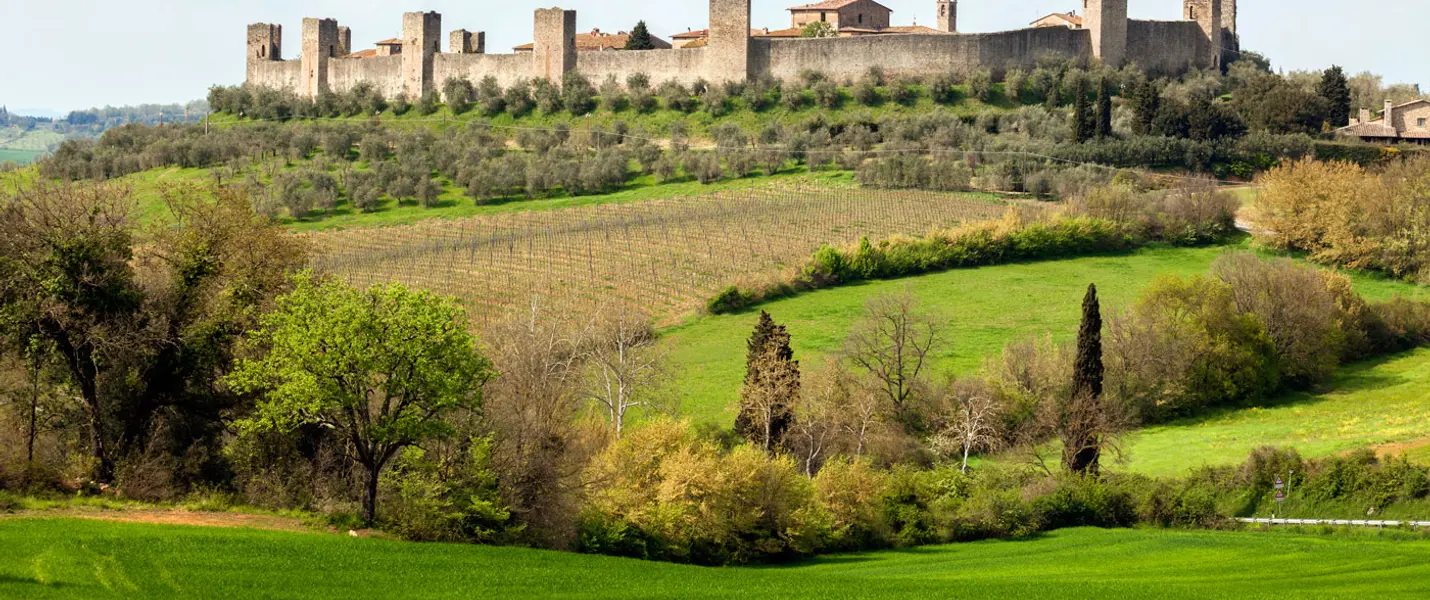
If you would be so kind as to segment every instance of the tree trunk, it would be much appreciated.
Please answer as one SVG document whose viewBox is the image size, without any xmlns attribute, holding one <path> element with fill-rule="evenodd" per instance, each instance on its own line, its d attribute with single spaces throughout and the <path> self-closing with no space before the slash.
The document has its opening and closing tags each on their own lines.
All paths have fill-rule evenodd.
<svg viewBox="0 0 1430 600">
<path fill-rule="evenodd" d="M 971 445 L 968 441 L 965 441 L 963 448 L 963 453 L 961 471 L 966 473 L 968 464 L 969 452 Z"/>
<path fill-rule="evenodd" d="M 105 446 L 104 419 L 102 404 L 97 392 L 97 387 L 93 377 L 87 374 L 80 379 L 81 392 L 88 404 L 90 421 L 90 431 L 92 455 L 97 462 L 96 480 L 101 483 L 113 483 L 114 467 L 107 454 Z"/>
<path fill-rule="evenodd" d="M 37 411 L 39 396 L 39 362 L 38 357 L 34 362 L 32 384 L 32 400 L 30 408 L 29 421 L 29 426 L 27 432 L 27 472 L 33 472 L 34 463 L 34 448 L 37 435 Z"/>
<path fill-rule="evenodd" d="M 365 491 L 363 507 L 365 526 L 370 527 L 374 526 L 376 515 L 376 505 L 380 472 L 381 465 L 365 465 L 368 470 L 368 478 Z"/>
</svg>

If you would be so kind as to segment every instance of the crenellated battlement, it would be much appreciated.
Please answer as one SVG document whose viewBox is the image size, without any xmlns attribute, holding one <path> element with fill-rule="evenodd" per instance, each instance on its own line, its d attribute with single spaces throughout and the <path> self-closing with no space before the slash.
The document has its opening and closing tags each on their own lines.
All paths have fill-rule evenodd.
<svg viewBox="0 0 1430 600">
<path fill-rule="evenodd" d="M 554 8 L 534 11 L 533 28 L 535 42 L 509 54 L 487 54 L 484 32 L 459 29 L 447 34 L 448 52 L 442 52 L 442 16 L 435 12 L 404 13 L 401 39 L 377 41 L 378 50 L 354 50 L 351 30 L 332 19 L 303 19 L 301 58 L 282 60 L 282 26 L 262 23 L 247 27 L 247 85 L 286 89 L 310 98 L 326 91 L 343 92 L 362 82 L 389 97 L 405 96 L 412 100 L 440 89 L 449 78 L 466 78 L 474 83 L 491 76 L 504 86 L 536 78 L 557 82 L 574 70 L 594 80 L 643 73 L 656 82 L 672 80 L 687 84 L 700 80 L 717 83 L 768 76 L 789 77 L 810 69 L 838 79 L 857 78 L 874 65 L 893 75 L 930 76 L 987 69 L 999 75 L 1012 68 L 1031 69 L 1044 57 L 1055 56 L 1118 67 L 1130 63 L 1157 74 L 1176 74 L 1190 69 L 1218 67 L 1240 47 L 1236 29 L 1236 0 L 1183 0 L 1183 21 L 1147 21 L 1128 18 L 1129 0 L 1083 0 L 1081 26 L 1042 27 L 990 33 L 957 33 L 957 0 L 935 0 L 939 28 L 846 25 L 833 37 L 810 39 L 782 31 L 752 30 L 750 0 L 709 0 L 709 30 L 685 35 L 680 47 L 627 51 L 603 46 L 587 52 L 578 47 L 578 35 L 577 11 Z M 808 19 L 809 6 L 791 9 Z"/>
</svg>

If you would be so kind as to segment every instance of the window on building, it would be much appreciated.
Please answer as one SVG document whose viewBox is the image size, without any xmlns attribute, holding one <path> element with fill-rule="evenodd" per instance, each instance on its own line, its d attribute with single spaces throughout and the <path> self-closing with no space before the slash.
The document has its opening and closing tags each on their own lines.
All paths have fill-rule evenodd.
<svg viewBox="0 0 1430 600">
<path fill-rule="evenodd" d="M 862 13 L 858 15 L 858 23 L 862 24 L 864 21 L 864 16 Z"/>
<path fill-rule="evenodd" d="M 1418 118 L 1417 121 L 1417 126 L 1421 128 L 1425 128 L 1427 124 L 1427 118 Z"/>
<path fill-rule="evenodd" d="M 821 21 L 822 22 L 827 22 L 827 13 L 820 13 Z"/>
</svg>

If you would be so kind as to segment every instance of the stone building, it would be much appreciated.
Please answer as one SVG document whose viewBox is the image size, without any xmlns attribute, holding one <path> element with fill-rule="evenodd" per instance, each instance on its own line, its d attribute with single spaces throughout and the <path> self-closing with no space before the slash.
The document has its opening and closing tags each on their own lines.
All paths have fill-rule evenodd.
<svg viewBox="0 0 1430 600">
<path fill-rule="evenodd" d="M 882 29 L 891 26 L 891 9 L 873 0 L 826 0 L 822 2 L 793 7 L 788 9 L 791 14 L 791 27 L 796 28 L 803 28 L 813 23 L 820 22 L 827 23 L 836 31 L 846 27 L 855 27 L 863 29 Z"/>
<path fill-rule="evenodd" d="M 1337 129 L 1337 134 L 1349 137 L 1355 137 L 1365 141 L 1383 143 L 1408 142 L 1421 143 L 1430 143 L 1430 100 L 1419 99 L 1395 106 L 1391 100 L 1386 100 L 1383 111 L 1378 118 L 1372 119 L 1370 108 L 1361 108 L 1358 116 L 1352 116 L 1349 126 Z"/>
<path fill-rule="evenodd" d="M 437 12 L 404 13 L 401 36 L 368 51 L 351 52 L 351 33 L 331 19 L 303 19 L 300 59 L 283 60 L 281 25 L 256 23 L 247 27 L 247 85 L 289 90 L 308 98 L 329 91 L 342 93 L 363 82 L 387 96 L 415 98 L 440 89 L 446 80 L 460 77 L 476 82 L 490 76 L 503 86 L 536 78 L 561 81 L 568 72 L 577 71 L 594 81 L 643 73 L 656 83 L 671 80 L 687 84 L 700 80 L 717 83 L 764 77 L 791 79 L 806 71 L 818 71 L 838 80 L 858 78 L 876 65 L 891 75 L 930 76 L 988 68 L 996 77 L 1013 68 L 1030 69 L 1045 57 L 1056 56 L 1119 67 L 1130 62 L 1155 75 L 1219 66 L 1236 45 L 1235 0 L 1183 0 L 1186 20 L 1160 21 L 1128 19 L 1128 0 L 1083 0 L 1082 27 L 1036 27 L 992 33 L 956 33 L 956 0 L 931 0 L 942 12 L 937 28 L 887 26 L 887 13 L 873 0 L 835 1 L 805 6 L 825 6 L 840 25 L 839 37 L 799 38 L 796 29 L 770 31 L 751 27 L 751 0 L 709 0 L 709 30 L 676 35 L 671 48 L 618 52 L 580 51 L 576 11 L 555 8 L 535 10 L 532 49 L 505 54 L 486 54 L 483 33 L 458 30 L 449 34 L 449 52 L 441 52 L 442 20 Z"/>
</svg>

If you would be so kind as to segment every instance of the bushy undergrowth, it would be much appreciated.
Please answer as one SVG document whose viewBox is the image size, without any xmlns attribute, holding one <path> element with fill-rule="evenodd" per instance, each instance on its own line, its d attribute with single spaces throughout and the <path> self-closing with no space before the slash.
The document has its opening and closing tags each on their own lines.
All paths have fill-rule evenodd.
<svg viewBox="0 0 1430 600">
<path fill-rule="evenodd" d="M 1420 283 L 1430 283 L 1430 196 L 1430 158 L 1393 163 L 1372 171 L 1352 163 L 1303 161 L 1272 170 L 1262 178 L 1263 190 L 1256 201 L 1253 215 L 1260 239 L 1279 249 L 1309 253 L 1309 259 L 1326 264 L 1381 271 Z"/>
<path fill-rule="evenodd" d="M 1051 475 L 1026 466 L 990 466 L 963 473 L 956 466 L 875 468 L 866 460 L 842 459 L 830 462 L 812 479 L 806 479 L 786 457 L 771 457 L 746 445 L 726 452 L 696 437 L 684 423 L 660 421 L 632 432 L 597 459 L 593 474 L 600 483 L 582 518 L 579 549 L 584 552 L 713 565 L 779 561 L 819 552 L 897 547 L 986 539 L 1013 539 L 1063 527 L 1232 527 L 1231 517 L 1269 513 L 1273 480 L 1288 477 L 1304 506 L 1322 505 L 1339 517 L 1349 505 L 1369 507 L 1371 514 L 1397 503 L 1423 500 L 1430 492 L 1430 470 L 1399 459 L 1379 460 L 1369 451 L 1314 461 L 1303 460 L 1293 451 L 1262 447 L 1242 465 L 1199 469 L 1184 478 L 1153 478 L 1122 473 L 1099 477 L 1070 474 Z"/>
</svg>

